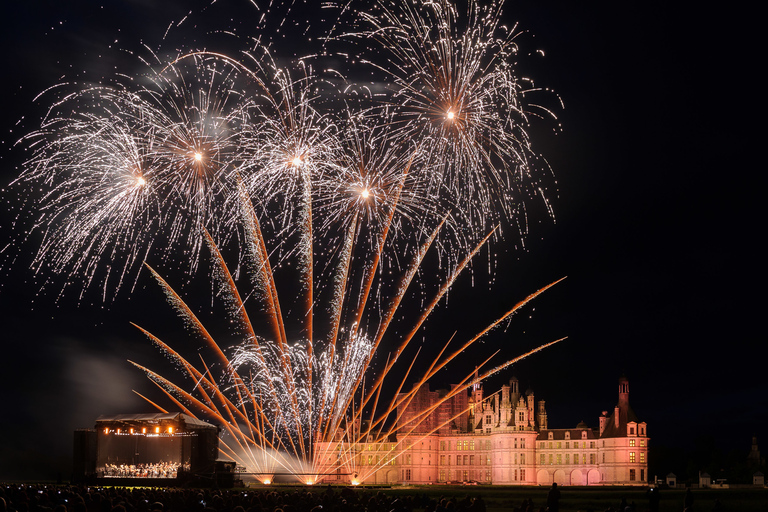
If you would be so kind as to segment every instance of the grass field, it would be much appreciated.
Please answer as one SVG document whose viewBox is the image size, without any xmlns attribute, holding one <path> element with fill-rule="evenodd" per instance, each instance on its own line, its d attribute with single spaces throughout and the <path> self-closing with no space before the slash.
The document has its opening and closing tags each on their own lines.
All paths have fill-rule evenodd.
<svg viewBox="0 0 768 512">
<path fill-rule="evenodd" d="M 419 486 L 386 489 L 385 494 L 419 495 L 424 494 L 434 499 L 455 497 L 460 500 L 465 496 L 473 497 L 479 495 L 485 500 L 488 512 L 510 512 L 514 506 L 519 506 L 523 499 L 529 498 L 533 500 L 536 509 L 545 505 L 548 487 L 515 487 Z M 645 488 L 594 488 L 561 487 L 560 512 L 585 512 L 589 510 L 596 512 L 603 512 L 610 506 L 617 508 L 624 496 L 629 504 L 635 502 L 637 512 L 648 511 L 648 502 Z M 713 510 L 716 498 L 720 501 L 727 512 L 768 512 L 768 488 L 739 488 L 737 489 L 697 489 L 693 490 L 695 512 L 708 512 Z M 661 490 L 660 512 L 682 512 L 685 490 Z"/>
</svg>

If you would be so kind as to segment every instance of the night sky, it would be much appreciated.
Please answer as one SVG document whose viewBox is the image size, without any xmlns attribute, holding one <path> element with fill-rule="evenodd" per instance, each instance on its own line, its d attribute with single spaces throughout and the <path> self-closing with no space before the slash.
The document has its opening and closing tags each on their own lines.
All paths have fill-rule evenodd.
<svg viewBox="0 0 768 512">
<path fill-rule="evenodd" d="M 510 236 L 493 285 L 460 283 L 449 299 L 451 327 L 428 326 L 425 336 L 445 340 L 444 330 L 465 332 L 494 319 L 493 315 L 537 288 L 564 276 L 568 277 L 486 342 L 511 358 L 524 349 L 565 336 L 569 339 L 524 361 L 485 384 L 492 391 L 513 375 L 547 402 L 550 426 L 573 427 L 582 419 L 595 428 L 601 411 L 614 408 L 621 374 L 630 379 L 630 403 L 649 429 L 653 447 L 691 446 L 708 435 L 723 449 L 749 450 L 753 434 L 768 452 L 768 389 L 764 319 L 766 279 L 762 267 L 764 161 L 756 157 L 760 132 L 758 59 L 748 56 L 757 43 L 744 11 L 707 12 L 651 2 L 509 1 L 505 9 L 507 19 L 526 32 L 525 47 L 546 54 L 523 61 L 526 73 L 561 96 L 566 108 L 557 114 L 563 132 L 534 131 L 534 147 L 548 159 L 558 181 L 551 195 L 556 220 L 534 215 L 524 249 Z M 140 276 L 136 290 L 103 304 L 94 293 L 78 304 L 74 292 L 57 301 L 54 293 L 38 296 L 39 284 L 27 269 L 34 243 L 11 264 L 2 267 L 0 297 L 2 328 L 0 443 L 0 479 L 69 477 L 73 429 L 92 427 L 99 414 L 152 411 L 132 390 L 158 397 L 157 391 L 126 359 L 162 365 L 162 357 L 129 322 L 175 329 L 177 319 L 148 275 Z M 5 2 L 2 7 L 4 59 L 0 167 L 3 188 L 16 176 L 25 154 L 13 143 L 34 127 L 42 108 L 32 100 L 39 92 L 71 76 L 95 81 L 117 69 L 131 75 L 142 67 L 130 52 L 157 46 L 213 49 L 219 30 L 233 27 L 246 34 L 258 14 L 247 0 L 187 1 L 116 0 L 112 2 Z M 21 206 L 4 192 L 0 248 L 12 242 L 12 223 Z M 295 39 L 277 40 L 274 52 L 293 57 Z M 173 42 L 162 43 L 167 27 L 190 13 L 182 26 L 170 31 Z M 440 384 L 450 384 L 453 374 L 443 373 Z"/>
</svg>

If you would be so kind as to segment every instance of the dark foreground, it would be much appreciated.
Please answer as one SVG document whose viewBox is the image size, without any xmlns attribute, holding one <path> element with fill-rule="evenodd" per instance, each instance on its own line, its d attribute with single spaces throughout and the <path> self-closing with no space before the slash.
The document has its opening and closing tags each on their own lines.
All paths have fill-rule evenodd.
<svg viewBox="0 0 768 512">
<path fill-rule="evenodd" d="M 258 487 L 234 490 L 145 488 L 139 487 L 100 487 L 11 484 L 3 484 L 0 488 L 0 511 L 113 512 L 349 512 L 496 512 L 539 511 L 546 510 L 548 487 L 502 487 L 420 486 L 378 489 L 333 487 Z M 602 512 L 606 511 L 643 512 L 651 510 L 646 488 L 578 488 L 560 487 L 559 512 Z M 738 512 L 768 512 L 768 489 L 761 488 L 693 490 L 693 512 L 707 512 L 720 510 Z M 663 512 L 683 512 L 685 491 L 681 490 L 662 490 L 658 511 Z M 628 508 L 620 508 L 623 502 Z"/>
</svg>

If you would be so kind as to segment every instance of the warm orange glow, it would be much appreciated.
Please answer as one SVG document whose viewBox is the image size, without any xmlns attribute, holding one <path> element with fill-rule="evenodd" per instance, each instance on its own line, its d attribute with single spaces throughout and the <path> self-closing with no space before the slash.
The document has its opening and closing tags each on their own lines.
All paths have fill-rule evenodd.
<svg viewBox="0 0 768 512">
<path fill-rule="evenodd" d="M 143 433 L 145 434 L 147 430 L 146 427 L 143 427 L 142 429 L 142 433 Z"/>
<path fill-rule="evenodd" d="M 155 433 L 160 433 L 160 427 L 156 427 L 155 429 Z"/>
<path fill-rule="evenodd" d="M 300 156 L 295 156 L 291 162 L 291 163 L 294 167 L 298 167 L 301 166 L 302 162 L 302 160 Z"/>
<path fill-rule="evenodd" d="M 139 176 L 136 180 L 136 186 L 138 186 L 140 187 L 145 185 L 146 183 L 145 179 L 143 177 Z"/>
<path fill-rule="evenodd" d="M 314 483 L 314 481 L 312 480 L 306 480 L 305 483 L 307 485 L 313 485 Z"/>
<path fill-rule="evenodd" d="M 265 485 L 269 485 L 271 484 L 271 480 L 267 479 L 262 482 Z"/>
<path fill-rule="evenodd" d="M 171 434 L 172 434 L 174 429 L 172 428 L 174 427 L 168 427 L 168 433 Z"/>
<path fill-rule="evenodd" d="M 116 432 L 118 434 L 120 434 L 121 430 L 119 429 L 117 429 Z"/>
<path fill-rule="evenodd" d="M 451 110 L 449 110 L 446 115 L 448 117 L 446 118 L 450 120 L 454 119 L 455 115 L 455 113 Z"/>
<path fill-rule="evenodd" d="M 130 428 L 130 433 L 133 434 L 134 433 L 134 429 L 132 428 Z"/>
<path fill-rule="evenodd" d="M 370 195 L 370 193 L 368 189 L 364 189 L 361 193 L 361 196 L 365 199 L 367 199 Z"/>
<path fill-rule="evenodd" d="M 358 480 L 354 479 L 351 481 L 351 485 L 356 486 L 360 484 L 360 482 Z"/>
<path fill-rule="evenodd" d="M 202 153 L 198 152 L 197 151 L 194 155 L 195 160 L 199 162 L 201 162 L 203 157 Z"/>
<path fill-rule="evenodd" d="M 105 428 L 104 433 L 107 434 L 109 433 L 109 429 L 107 428 Z"/>
</svg>

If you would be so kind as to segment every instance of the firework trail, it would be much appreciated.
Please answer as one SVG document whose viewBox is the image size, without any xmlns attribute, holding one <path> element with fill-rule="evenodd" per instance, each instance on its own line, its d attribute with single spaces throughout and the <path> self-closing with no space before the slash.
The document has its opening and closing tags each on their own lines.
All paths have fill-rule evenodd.
<svg viewBox="0 0 768 512">
<path fill-rule="evenodd" d="M 146 330 L 140 328 L 192 383 L 188 388 L 134 362 L 184 412 L 217 420 L 229 436 L 221 451 L 267 481 L 277 472 L 289 472 L 310 484 L 333 470 L 322 463 L 332 449 L 345 469 L 356 474 L 354 449 L 364 439 L 401 439 L 422 432 L 427 410 L 408 423 L 390 419 L 411 404 L 419 387 L 552 284 L 532 294 L 455 350 L 450 339 L 420 375 L 411 343 L 480 250 L 502 239 L 503 226 L 516 223 L 527 231 L 526 207 L 533 197 L 544 201 L 546 162 L 532 150 L 528 129 L 533 116 L 549 117 L 552 112 L 526 100 L 535 88 L 515 73 L 516 32 L 501 26 L 501 1 L 485 5 L 469 0 L 463 13 L 450 0 L 375 0 L 371 9 L 357 12 L 350 1 L 339 12 L 355 17 L 349 28 L 336 24 L 321 53 L 284 66 L 258 38 L 236 57 L 211 51 L 186 52 L 166 62 L 152 54 L 146 76 L 123 85 L 54 88 L 54 102 L 39 129 L 22 139 L 32 152 L 16 185 L 45 189 L 34 230 L 44 235 L 34 261 L 35 272 L 53 271 L 84 282 L 81 293 L 94 283 L 102 287 L 105 300 L 127 283 L 135 284 L 142 262 L 188 260 L 190 280 L 205 253 L 210 253 L 215 296 L 222 301 L 240 342 L 220 345 L 178 293 L 154 269 L 150 271 L 187 327 L 205 342 L 197 363 Z M 312 67 L 334 44 L 359 44 L 363 63 L 376 69 L 381 81 L 375 86 L 358 85 L 336 70 Z M 468 374 L 443 401 L 543 346 L 476 375 Z M 421 306 L 410 326 L 401 331 L 408 297 L 421 296 Z M 386 464 L 408 447 L 398 442 L 389 447 L 380 464 Z M 399 342 L 383 362 L 378 350 L 387 336 Z M 384 393 L 385 381 L 399 377 L 393 398 Z M 428 273 L 439 283 L 432 291 L 418 277 Z M 225 256 L 234 244 L 237 264 L 230 269 Z M 422 264 L 433 253 L 439 262 L 436 271 Z M 408 379 L 418 381 L 413 391 L 402 391 Z"/>
</svg>

